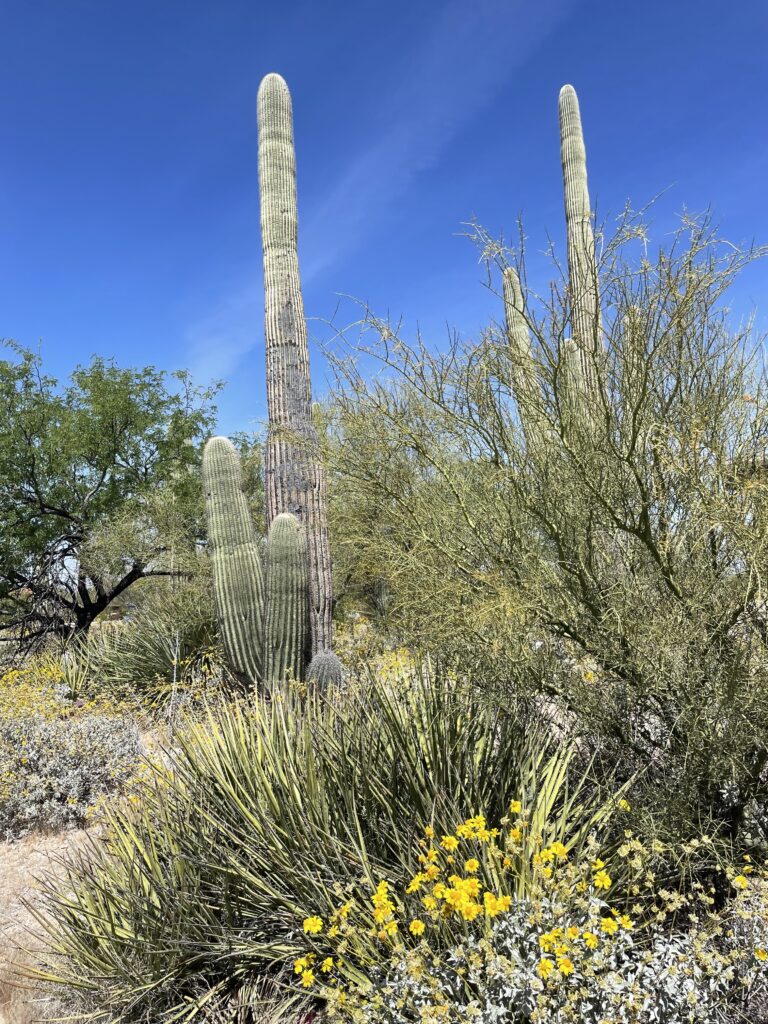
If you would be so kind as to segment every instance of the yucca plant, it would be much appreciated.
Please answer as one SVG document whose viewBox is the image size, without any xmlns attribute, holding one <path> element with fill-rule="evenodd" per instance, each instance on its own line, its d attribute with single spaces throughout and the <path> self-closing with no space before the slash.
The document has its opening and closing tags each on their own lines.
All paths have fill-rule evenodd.
<svg viewBox="0 0 768 1024">
<path fill-rule="evenodd" d="M 371 678 L 348 692 L 304 696 L 290 689 L 271 698 L 256 695 L 192 721 L 177 736 L 172 769 L 158 768 L 135 809 L 114 808 L 106 831 L 56 886 L 48 886 L 44 909 L 37 914 L 48 940 L 47 979 L 78 989 L 117 1021 L 145 1019 L 168 1022 L 203 1015 L 208 1004 L 242 1000 L 243 989 L 263 979 L 289 980 L 291 959 L 302 950 L 302 921 L 313 913 L 328 918 L 347 896 L 368 896 L 381 877 L 403 882 L 415 868 L 414 842 L 426 824 L 450 831 L 460 816 L 479 812 L 499 821 L 513 797 L 523 796 L 546 840 L 578 845 L 611 808 L 574 768 L 572 750 L 523 723 L 512 711 L 488 705 L 475 689 L 457 688 L 456 681 L 418 673 L 393 684 Z"/>
</svg>

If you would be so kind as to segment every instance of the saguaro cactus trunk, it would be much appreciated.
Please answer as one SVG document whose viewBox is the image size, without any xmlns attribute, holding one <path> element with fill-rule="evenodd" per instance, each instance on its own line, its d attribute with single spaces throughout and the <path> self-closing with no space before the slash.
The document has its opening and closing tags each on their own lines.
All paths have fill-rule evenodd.
<svg viewBox="0 0 768 1024">
<path fill-rule="evenodd" d="M 559 112 L 561 143 L 561 155 L 564 187 L 571 316 L 573 339 L 582 351 L 587 380 L 593 376 L 594 359 L 602 346 L 595 247 L 587 179 L 586 156 L 578 98 L 572 85 L 564 85 L 559 94 Z"/>
<path fill-rule="evenodd" d="M 258 92 L 259 172 L 265 292 L 265 329 L 269 431 L 265 459 L 265 481 L 268 525 L 281 513 L 295 514 L 305 530 L 307 548 L 312 654 L 331 647 L 332 578 L 326 514 L 326 483 L 312 416 L 308 345 L 298 264 L 296 178 L 291 97 L 283 77 L 271 73 L 263 79 Z"/>
</svg>

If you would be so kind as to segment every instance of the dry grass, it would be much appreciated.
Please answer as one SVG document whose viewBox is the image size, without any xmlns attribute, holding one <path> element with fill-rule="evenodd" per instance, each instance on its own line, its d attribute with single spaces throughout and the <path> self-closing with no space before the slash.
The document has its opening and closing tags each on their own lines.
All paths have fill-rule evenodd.
<svg viewBox="0 0 768 1024">
<path fill-rule="evenodd" d="M 33 901 L 35 897 L 34 877 L 49 877 L 58 870 L 57 859 L 74 850 L 82 843 L 86 833 L 82 831 L 69 831 L 52 835 L 33 835 L 12 843 L 0 844 L 0 1024 L 27 1024 L 49 1017 L 52 1007 L 52 1001 L 18 977 L 13 965 L 29 962 L 29 954 L 24 953 L 24 948 L 34 948 L 33 919 L 21 902 L 25 899 Z"/>
</svg>

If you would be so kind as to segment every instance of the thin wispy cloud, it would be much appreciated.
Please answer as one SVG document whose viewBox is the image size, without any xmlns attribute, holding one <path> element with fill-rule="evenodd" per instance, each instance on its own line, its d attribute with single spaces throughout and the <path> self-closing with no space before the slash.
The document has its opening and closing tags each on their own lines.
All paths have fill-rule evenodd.
<svg viewBox="0 0 768 1024">
<path fill-rule="evenodd" d="M 218 379 L 227 379 L 237 367 L 243 357 L 261 339 L 261 323 L 263 312 L 263 301 L 258 284 L 254 283 L 229 294 L 212 312 L 189 327 L 185 333 L 188 366 L 195 380 L 203 382 Z"/>
<path fill-rule="evenodd" d="M 387 95 L 387 112 L 373 120 L 387 125 L 376 140 L 352 158 L 327 196 L 310 212 L 303 226 L 303 277 L 307 282 L 361 242 L 367 228 L 384 216 L 393 202 L 407 190 L 418 174 L 435 163 L 452 140 L 489 101 L 516 68 L 534 52 L 547 34 L 568 15 L 576 0 L 543 0 L 534 5 L 527 0 L 475 0 L 471 6 L 464 0 L 451 0 L 438 15 L 433 32 L 424 43 L 401 54 L 396 88 Z"/>
<path fill-rule="evenodd" d="M 365 235 L 412 186 L 419 174 L 435 164 L 456 136 L 491 99 L 519 65 L 531 56 L 547 35 L 563 20 L 578 0 L 502 0 L 450 0 L 437 13 L 428 37 L 405 49 L 387 67 L 392 84 L 382 90 L 378 109 L 371 109 L 367 122 L 378 126 L 375 139 L 347 157 L 331 190 L 312 209 L 300 211 L 301 278 L 305 284 L 364 243 Z M 196 379 L 227 378 L 261 335 L 261 299 L 255 287 L 246 286 L 223 299 L 219 308 L 188 330 L 189 360 Z"/>
</svg>

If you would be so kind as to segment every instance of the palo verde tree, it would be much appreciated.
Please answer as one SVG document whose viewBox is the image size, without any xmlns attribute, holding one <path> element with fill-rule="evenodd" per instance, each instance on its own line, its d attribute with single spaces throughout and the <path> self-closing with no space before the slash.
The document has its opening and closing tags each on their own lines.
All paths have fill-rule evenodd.
<svg viewBox="0 0 768 1024">
<path fill-rule="evenodd" d="M 8 358 L 0 360 L 0 630 L 4 639 L 29 645 L 52 633 L 64 637 L 86 632 L 96 617 L 139 579 L 180 573 L 197 537 L 202 535 L 199 475 L 188 471 L 200 464 L 196 443 L 211 427 L 215 389 L 197 390 L 183 371 L 168 376 L 152 367 L 125 369 L 99 357 L 75 369 L 66 385 L 44 373 L 40 356 L 7 341 Z"/>
<path fill-rule="evenodd" d="M 543 298 L 527 285 L 524 246 L 512 250 L 475 229 L 494 281 L 502 277 L 506 317 L 475 341 L 455 340 L 437 349 L 405 338 L 394 325 L 366 311 L 362 326 L 370 332 L 355 347 L 380 363 L 380 373 L 365 378 L 354 359 L 337 361 L 336 428 L 329 447 L 336 556 L 343 571 L 384 579 L 391 589 L 390 619 L 403 638 L 460 662 L 474 679 L 491 676 L 504 685 L 515 684 L 627 774 L 641 767 L 669 827 L 685 830 L 707 820 L 730 839 L 764 831 L 768 798 L 768 610 L 766 599 L 768 484 L 765 468 L 768 394 L 752 324 L 733 322 L 724 298 L 735 279 L 761 252 L 721 242 L 709 219 L 685 217 L 668 244 L 652 255 L 643 216 L 627 211 L 613 237 L 592 236 L 580 120 L 573 89 L 565 88 L 560 103 L 569 269 Z"/>
</svg>

